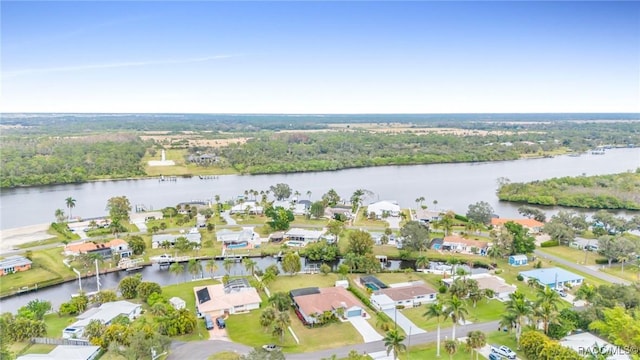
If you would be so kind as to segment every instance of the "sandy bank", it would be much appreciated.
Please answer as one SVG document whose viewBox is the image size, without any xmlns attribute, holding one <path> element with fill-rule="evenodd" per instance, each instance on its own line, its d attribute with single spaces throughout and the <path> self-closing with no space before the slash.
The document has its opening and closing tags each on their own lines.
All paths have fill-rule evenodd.
<svg viewBox="0 0 640 360">
<path fill-rule="evenodd" d="M 47 233 L 47 231 L 50 225 L 48 222 L 44 224 L 39 224 L 10 229 L 0 230 L 0 253 L 11 250 L 18 245 L 29 242 L 48 239 L 53 237 L 52 235 Z"/>
</svg>

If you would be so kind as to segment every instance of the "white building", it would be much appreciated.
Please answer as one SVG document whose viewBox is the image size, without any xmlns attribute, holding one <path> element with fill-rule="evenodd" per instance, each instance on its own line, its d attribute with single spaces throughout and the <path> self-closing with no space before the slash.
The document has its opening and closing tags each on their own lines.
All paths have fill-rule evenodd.
<svg viewBox="0 0 640 360">
<path fill-rule="evenodd" d="M 263 207 L 258 205 L 255 201 L 247 201 L 236 204 L 230 210 L 230 214 L 247 214 L 245 213 L 251 214 L 258 215 L 263 213 Z"/>
<path fill-rule="evenodd" d="M 374 213 L 377 218 L 381 218 L 389 216 L 394 217 L 400 216 L 401 209 L 400 208 L 396 201 L 380 201 L 375 203 L 368 205 L 367 210 L 368 214 Z"/>
<path fill-rule="evenodd" d="M 201 235 L 197 227 L 195 227 L 190 229 L 188 233 L 184 234 L 158 234 L 152 236 L 152 248 L 157 248 L 161 247 L 164 242 L 168 242 L 171 246 L 175 246 L 176 240 L 180 237 L 186 237 L 187 241 L 195 243 L 199 246 L 201 243 Z"/>
<path fill-rule="evenodd" d="M 60 345 L 55 347 L 52 351 L 46 354 L 29 354 L 20 356 L 15 360 L 92 360 L 97 358 L 101 352 L 99 346 L 90 346 L 68 345 Z"/>
<path fill-rule="evenodd" d="M 116 301 L 102 304 L 99 308 L 93 308 L 78 316 L 79 320 L 64 329 L 62 336 L 64 339 L 77 338 L 82 339 L 84 335 L 84 328 L 93 320 L 97 320 L 107 325 L 116 317 L 122 315 L 126 316 L 131 320 L 133 320 L 139 316 L 142 309 L 140 304 L 137 304 L 126 301 Z"/>
<path fill-rule="evenodd" d="M 312 230 L 297 228 L 292 228 L 284 234 L 284 241 L 297 241 L 306 243 L 315 242 L 319 241 L 322 237 L 325 232 L 324 230 Z"/>
</svg>

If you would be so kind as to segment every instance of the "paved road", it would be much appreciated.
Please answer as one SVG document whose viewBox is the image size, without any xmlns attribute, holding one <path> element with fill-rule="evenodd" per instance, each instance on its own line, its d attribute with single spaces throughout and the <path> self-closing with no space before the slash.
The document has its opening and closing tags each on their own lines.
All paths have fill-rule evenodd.
<svg viewBox="0 0 640 360">
<path fill-rule="evenodd" d="M 170 360 L 187 359 L 194 360 L 205 360 L 210 356 L 216 353 L 224 351 L 234 351 L 243 354 L 249 353 L 252 349 L 246 346 L 230 342 L 210 340 L 184 343 L 182 342 L 174 342 L 171 347 L 171 353 L 167 359 Z M 370 353 L 386 351 L 383 340 L 374 342 L 358 344 L 308 353 L 290 354 L 285 355 L 287 360 L 320 360 L 324 358 L 328 358 L 335 354 L 339 358 L 345 358 L 351 350 L 355 350 L 361 353 Z M 478 330 L 488 333 L 497 330 L 499 326 L 499 321 L 480 323 L 461 326 L 457 326 L 456 333 L 460 336 L 465 336 L 469 331 Z M 413 335 L 404 342 L 409 346 L 427 343 L 432 343 L 436 341 L 436 331 L 426 333 Z M 451 328 L 445 328 L 441 330 L 441 341 L 451 334 Z"/>
<path fill-rule="evenodd" d="M 577 264 L 539 250 L 534 251 L 537 256 L 549 259 L 558 263 L 572 268 L 610 283 L 616 283 L 626 285 L 632 284 L 629 281 L 622 279 L 616 277 L 599 271 L 594 270 L 585 266 Z"/>
</svg>

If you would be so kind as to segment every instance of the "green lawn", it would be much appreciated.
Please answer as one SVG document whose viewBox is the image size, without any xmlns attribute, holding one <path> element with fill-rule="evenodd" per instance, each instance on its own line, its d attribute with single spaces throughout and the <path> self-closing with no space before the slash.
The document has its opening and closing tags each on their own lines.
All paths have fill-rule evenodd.
<svg viewBox="0 0 640 360">
<path fill-rule="evenodd" d="M 436 357 L 437 351 L 436 343 L 429 343 L 416 346 L 412 346 L 408 351 L 399 354 L 399 360 L 418 359 L 439 359 Z M 450 358 L 442 344 L 440 350 L 441 355 L 440 359 L 465 360 L 470 360 L 470 353 L 466 350 L 466 346 L 464 344 L 460 344 L 455 354 Z M 479 357 L 479 359 L 484 359 L 483 357 Z M 404 345 L 407 345 L 406 341 Z"/>
<path fill-rule="evenodd" d="M 56 346 L 57 345 L 41 344 L 31 344 L 28 348 L 27 347 L 23 353 L 24 354 L 47 354 L 53 350 Z"/>
<path fill-rule="evenodd" d="M 288 331 L 285 334 L 283 344 L 278 338 L 274 338 L 269 331 L 265 331 L 260 324 L 260 318 L 261 310 L 255 310 L 242 314 L 234 314 L 229 317 L 226 322 L 226 328 L 229 338 L 233 341 L 254 347 L 260 347 L 265 344 L 276 343 L 286 351 L 291 351 L 296 347 L 296 343 L 294 339 Z M 292 324 L 299 321 L 292 311 L 290 315 Z"/>
<path fill-rule="evenodd" d="M 169 299 L 175 296 L 182 298 L 186 303 L 186 308 L 192 311 L 195 307 L 195 296 L 193 290 L 194 287 L 198 286 L 202 286 L 216 284 L 220 282 L 210 279 L 204 279 L 206 280 L 193 281 L 172 285 L 162 287 L 162 295 Z"/>
<path fill-rule="evenodd" d="M 173 160 L 176 164 L 173 166 L 148 166 L 148 160 L 160 160 L 161 156 L 159 152 L 155 156 L 150 156 L 148 153 L 143 157 L 142 162 L 145 168 L 145 171 L 148 176 L 157 176 L 161 175 L 168 176 L 197 175 L 215 175 L 236 174 L 237 172 L 232 168 L 222 168 L 214 166 L 205 167 L 194 164 L 187 164 L 185 160 L 187 153 L 187 149 L 166 149 L 165 153 L 167 160 Z"/>
<path fill-rule="evenodd" d="M 339 279 L 339 274 L 331 273 L 327 275 L 319 274 L 298 274 L 293 276 L 283 275 L 278 276 L 274 282 L 268 285 L 268 288 L 272 294 L 276 292 L 289 292 L 290 290 L 309 287 L 332 287 L 335 285 L 335 281 Z"/>
<path fill-rule="evenodd" d="M 627 263 L 624 267 L 624 272 L 622 272 L 622 268 L 621 264 L 612 264 L 611 268 L 606 265 L 602 267 L 601 271 L 620 278 L 625 279 L 632 282 L 640 282 L 640 268 L 635 265 Z"/>
<path fill-rule="evenodd" d="M 585 265 L 585 253 L 586 255 L 586 265 L 596 265 L 596 259 L 603 259 L 605 258 L 594 252 L 590 252 L 564 246 L 558 246 L 554 247 L 544 248 L 539 248 L 540 251 L 548 254 L 553 255 L 572 262 L 578 264 Z"/>
<path fill-rule="evenodd" d="M 47 337 L 60 338 L 62 335 L 62 331 L 69 325 L 75 322 L 76 318 L 73 316 L 60 316 L 57 314 L 47 314 L 44 318 L 47 330 Z"/>
<path fill-rule="evenodd" d="M 47 239 L 32 241 L 16 245 L 15 248 L 22 249 L 26 249 L 37 246 L 53 244 L 61 244 L 61 240 L 58 236 Z"/>
<path fill-rule="evenodd" d="M 208 360 L 240 360 L 241 357 L 242 356 L 234 352 L 228 352 L 224 351 L 226 352 L 221 352 L 216 354 L 209 357 Z"/>
<path fill-rule="evenodd" d="M 320 229 L 326 226 L 328 222 L 328 220 L 324 218 L 316 219 L 307 219 L 307 217 L 298 215 L 299 216 L 295 216 L 295 220 L 290 224 L 290 227 L 316 227 Z"/>
<path fill-rule="evenodd" d="M 362 343 L 363 339 L 359 332 L 348 322 L 339 322 L 316 328 L 306 328 L 297 317 L 293 311 L 290 311 L 291 321 L 291 326 L 300 340 L 300 344 L 292 349 L 285 348 L 284 351 L 299 352 L 308 352 L 356 344 Z"/>
<path fill-rule="evenodd" d="M 504 304 L 497 300 L 480 300 L 474 309 L 471 302 L 467 300 L 468 317 L 467 315 L 466 320 L 474 323 L 499 320 L 504 310 Z M 434 319 L 428 319 L 422 315 L 426 312 L 426 306 L 424 306 L 401 310 L 402 313 L 419 327 L 428 331 L 434 331 L 437 327 L 437 321 Z M 442 322 L 441 319 L 441 328 L 453 326 L 450 320 Z"/>
<path fill-rule="evenodd" d="M 75 278 L 75 274 L 62 263 L 63 258 L 60 247 L 51 249 L 39 250 L 33 252 L 32 257 L 33 264 L 30 270 L 19 272 L 5 276 L 0 283 L 0 294 L 5 294 L 12 293 L 23 287 L 27 287 L 31 288 L 36 285 L 43 285 L 60 282 L 64 279 L 70 279 Z"/>
</svg>

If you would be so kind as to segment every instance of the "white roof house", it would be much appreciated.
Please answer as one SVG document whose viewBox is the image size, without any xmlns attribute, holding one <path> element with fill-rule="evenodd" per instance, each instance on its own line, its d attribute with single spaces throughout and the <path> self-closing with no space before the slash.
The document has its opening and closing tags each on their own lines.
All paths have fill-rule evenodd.
<svg viewBox="0 0 640 360">
<path fill-rule="evenodd" d="M 116 301 L 102 304 L 99 308 L 93 308 L 78 316 L 79 320 L 64 329 L 62 337 L 66 339 L 71 338 L 83 338 L 84 328 L 93 320 L 98 320 L 107 325 L 115 318 L 120 315 L 126 315 L 131 321 L 141 314 L 141 305 L 125 301 Z"/>
<path fill-rule="evenodd" d="M 288 241 L 301 241 L 306 243 L 311 242 L 315 242 L 320 240 L 325 232 L 325 230 L 312 230 L 297 228 L 292 228 L 284 234 L 284 239 Z"/>
<path fill-rule="evenodd" d="M 94 360 L 100 353 L 100 346 L 89 346 L 67 345 L 59 345 L 47 354 L 29 354 L 18 357 L 17 360 Z"/>
<path fill-rule="evenodd" d="M 385 215 L 392 216 L 399 216 L 401 211 L 400 207 L 396 201 L 378 201 L 380 202 L 373 203 L 367 206 L 367 212 L 375 214 L 377 218 L 381 218 Z"/>
<path fill-rule="evenodd" d="M 232 243 L 249 242 L 254 239 L 259 237 L 259 235 L 255 233 L 253 227 L 244 227 L 239 231 L 235 231 L 227 229 L 223 229 L 216 232 L 217 241 L 227 243 Z"/>
<path fill-rule="evenodd" d="M 262 214 L 263 210 L 263 207 L 258 205 L 255 201 L 247 201 L 240 203 L 233 206 L 230 210 L 230 214 L 234 214 L 238 213 L 243 214 L 247 212 L 247 210 L 249 214 Z"/>
<path fill-rule="evenodd" d="M 190 229 L 188 233 L 184 234 L 158 234 L 152 236 L 152 248 L 157 248 L 161 246 L 165 241 L 170 242 L 171 246 L 175 245 L 177 238 L 181 237 L 185 237 L 189 242 L 193 242 L 199 244 L 201 243 L 201 235 L 197 227 L 195 227 Z"/>
<path fill-rule="evenodd" d="M 182 299 L 178 297 L 172 297 L 169 301 L 173 308 L 177 310 L 184 309 L 186 306 L 186 302 Z"/>
</svg>

